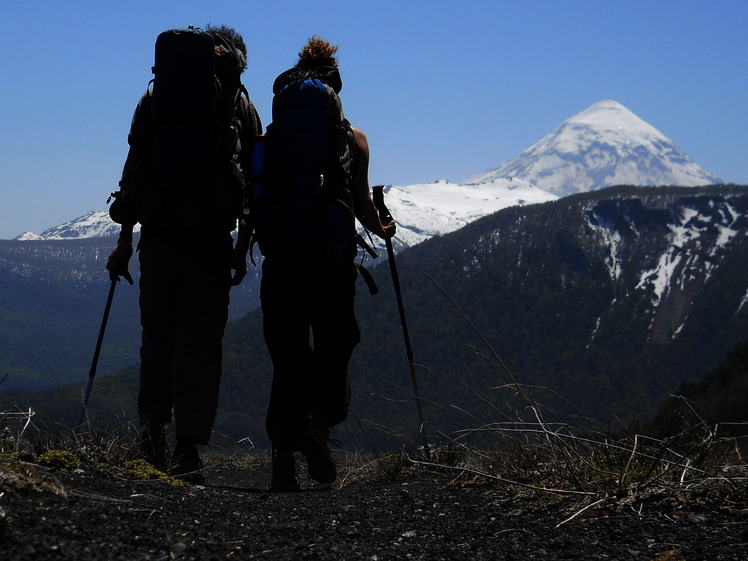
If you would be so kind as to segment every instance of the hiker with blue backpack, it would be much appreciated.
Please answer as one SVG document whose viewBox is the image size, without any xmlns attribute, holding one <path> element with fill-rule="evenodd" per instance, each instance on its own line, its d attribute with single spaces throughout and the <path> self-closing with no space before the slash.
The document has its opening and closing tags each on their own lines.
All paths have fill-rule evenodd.
<svg viewBox="0 0 748 561">
<path fill-rule="evenodd" d="M 230 286 L 238 285 L 246 274 L 250 232 L 246 222 L 249 198 L 246 187 L 254 138 L 262 132 L 261 120 L 240 79 L 246 65 L 246 47 L 240 35 L 228 27 L 209 27 L 205 30 L 193 28 L 166 31 L 157 37 L 153 83 L 136 108 L 128 139 L 130 147 L 118 193 L 110 208 L 111 218 L 122 225 L 118 243 L 106 264 L 112 281 L 124 277 L 133 283 L 127 267 L 132 254 L 133 226 L 139 222 L 140 300 L 142 339 L 138 411 L 142 427 L 141 450 L 144 458 L 161 469 L 169 469 L 172 475 L 195 484 L 204 482 L 197 446 L 208 444 L 216 414 L 222 368 L 222 339 L 228 315 Z M 176 444 L 169 462 L 165 425 L 174 419 Z M 236 247 L 231 236 L 239 222 Z"/>
<path fill-rule="evenodd" d="M 301 50 L 297 64 L 277 77 L 273 86 L 272 121 L 265 134 L 263 169 L 259 180 L 254 183 L 251 211 L 254 234 L 263 256 L 261 290 L 264 336 L 274 369 L 270 398 L 266 418 L 266 429 L 272 444 L 272 492 L 290 492 L 300 490 L 295 453 L 300 452 L 306 459 L 310 478 L 326 485 L 337 479 L 337 469 L 328 449 L 330 429 L 346 419 L 350 403 L 348 366 L 353 350 L 361 339 L 354 308 L 358 248 L 355 221 L 357 217 L 368 230 L 385 239 L 395 235 L 395 221 L 381 223 L 371 197 L 368 178 L 369 148 L 365 134 L 346 121 L 338 95 L 342 85 L 335 55 L 338 48 L 315 36 Z"/>
</svg>

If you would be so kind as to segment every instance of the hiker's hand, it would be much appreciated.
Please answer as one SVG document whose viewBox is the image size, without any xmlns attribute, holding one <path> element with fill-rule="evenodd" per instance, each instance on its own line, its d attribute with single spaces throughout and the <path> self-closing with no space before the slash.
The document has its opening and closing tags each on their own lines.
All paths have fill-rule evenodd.
<svg viewBox="0 0 748 561">
<path fill-rule="evenodd" d="M 238 286 L 247 274 L 247 263 L 246 252 L 237 249 L 234 256 L 234 262 L 231 268 L 235 271 L 231 281 L 231 286 Z"/>
<path fill-rule="evenodd" d="M 395 236 L 396 230 L 396 224 L 394 220 L 390 220 L 388 223 L 382 226 L 384 232 L 379 236 L 385 239 L 389 239 Z"/>
<path fill-rule="evenodd" d="M 132 243 L 123 242 L 118 244 L 110 255 L 106 267 L 109 272 L 109 279 L 119 281 L 121 276 L 127 280 L 131 286 L 134 282 L 129 272 L 129 261 L 133 253 Z"/>
</svg>

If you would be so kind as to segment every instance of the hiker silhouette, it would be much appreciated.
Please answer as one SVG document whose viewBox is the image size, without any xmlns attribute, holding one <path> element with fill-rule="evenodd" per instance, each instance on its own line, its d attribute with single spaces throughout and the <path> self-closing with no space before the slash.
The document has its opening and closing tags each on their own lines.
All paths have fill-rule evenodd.
<svg viewBox="0 0 748 561">
<path fill-rule="evenodd" d="M 396 232 L 394 220 L 382 225 L 372 201 L 368 178 L 369 148 L 365 134 L 345 120 L 339 96 L 342 84 L 335 56 L 337 47 L 314 35 L 301 50 L 297 64 L 277 77 L 273 87 L 273 120 L 267 129 L 262 197 L 253 208 L 253 222 L 263 257 L 261 290 L 264 336 L 273 364 L 274 372 L 265 426 L 273 446 L 271 491 L 299 491 L 295 451 L 306 457 L 310 477 L 321 483 L 332 483 L 338 474 L 328 448 L 330 428 L 346 420 L 350 402 L 348 363 L 361 337 L 354 311 L 357 248 L 354 214 L 368 230 L 383 238 L 391 238 Z"/>
<path fill-rule="evenodd" d="M 138 245 L 140 268 L 140 301 L 142 336 L 138 413 L 143 427 L 141 449 L 144 458 L 163 470 L 169 467 L 165 425 L 175 420 L 176 445 L 169 465 L 171 474 L 196 484 L 204 481 L 197 446 L 208 444 L 216 412 L 222 367 L 222 338 L 227 320 L 230 287 L 239 284 L 246 274 L 250 227 L 242 220 L 247 193 L 243 176 L 249 171 L 249 156 L 255 136 L 262 132 L 261 120 L 240 79 L 246 65 L 246 48 L 241 36 L 229 27 L 207 27 L 205 31 L 195 28 L 165 31 L 156 41 L 153 87 L 142 97 L 134 113 L 128 140 L 130 148 L 110 215 L 123 225 L 117 245 L 106 266 L 113 280 L 127 275 L 135 223 L 141 222 L 141 235 Z M 231 236 L 239 220 L 236 248 Z"/>
</svg>

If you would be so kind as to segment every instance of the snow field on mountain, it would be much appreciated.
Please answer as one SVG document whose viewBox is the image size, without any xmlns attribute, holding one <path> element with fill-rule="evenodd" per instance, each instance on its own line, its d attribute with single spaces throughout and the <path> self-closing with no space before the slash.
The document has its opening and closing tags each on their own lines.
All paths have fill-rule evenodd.
<svg viewBox="0 0 748 561">
<path fill-rule="evenodd" d="M 436 235 L 442 235 L 456 230 L 481 217 L 511 206 L 539 203 L 555 200 L 556 196 L 541 190 L 522 180 L 498 179 L 492 182 L 479 185 L 463 185 L 441 180 L 434 183 L 403 186 L 390 185 L 384 188 L 385 202 L 398 225 L 398 239 L 405 245 L 410 246 Z"/>
</svg>

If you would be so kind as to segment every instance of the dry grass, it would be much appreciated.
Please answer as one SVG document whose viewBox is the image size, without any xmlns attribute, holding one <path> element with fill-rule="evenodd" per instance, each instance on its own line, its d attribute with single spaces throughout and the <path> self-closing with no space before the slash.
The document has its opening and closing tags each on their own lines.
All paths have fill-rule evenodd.
<svg viewBox="0 0 748 561">
<path fill-rule="evenodd" d="M 456 387 L 471 396 L 480 410 L 469 411 L 451 404 L 429 403 L 433 406 L 447 412 L 464 428 L 447 434 L 427 425 L 430 441 L 437 444 L 404 455 L 410 463 L 432 469 L 444 469 L 467 473 L 495 484 L 543 493 L 579 495 L 584 498 L 586 508 L 613 501 L 624 503 L 643 499 L 654 493 L 677 495 L 708 493 L 718 488 L 745 487 L 748 480 L 748 468 L 740 452 L 748 444 L 746 432 L 738 433 L 735 426 L 710 426 L 684 399 L 681 407 L 671 409 L 673 417 L 668 422 L 671 432 L 666 437 L 656 438 L 626 427 L 600 429 L 569 402 L 549 389 L 525 385 L 507 368 L 496 351 L 454 301 L 444 293 L 482 343 L 481 349 L 471 345 L 471 351 L 482 359 L 496 382 L 492 389 L 483 395 L 454 377 L 446 376 Z M 546 404 L 536 396 L 547 396 L 549 402 L 563 405 L 564 413 Z M 397 462 L 390 460 L 390 464 L 402 469 Z"/>
</svg>

